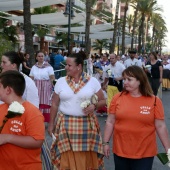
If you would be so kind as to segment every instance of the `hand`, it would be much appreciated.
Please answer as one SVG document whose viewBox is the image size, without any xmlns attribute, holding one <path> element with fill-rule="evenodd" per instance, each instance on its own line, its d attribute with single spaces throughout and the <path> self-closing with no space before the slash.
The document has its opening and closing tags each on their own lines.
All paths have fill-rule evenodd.
<svg viewBox="0 0 170 170">
<path fill-rule="evenodd" d="M 159 82 L 162 83 L 162 78 L 161 79 L 160 77 Z"/>
<path fill-rule="evenodd" d="M 110 153 L 110 146 L 109 145 L 105 145 L 103 146 L 104 152 L 104 154 L 107 159 L 109 159 Z"/>
<path fill-rule="evenodd" d="M 107 84 L 103 85 L 102 89 L 106 91 L 107 89 Z"/>
<path fill-rule="evenodd" d="M 90 104 L 89 106 L 83 109 L 83 112 L 87 115 L 94 112 L 95 108 L 95 105 L 94 104 Z"/>
<path fill-rule="evenodd" d="M 119 81 L 119 79 L 118 78 L 114 78 L 115 81 Z"/>
<path fill-rule="evenodd" d="M 48 127 L 48 132 L 51 137 L 54 130 L 54 124 L 49 122 Z"/>
</svg>

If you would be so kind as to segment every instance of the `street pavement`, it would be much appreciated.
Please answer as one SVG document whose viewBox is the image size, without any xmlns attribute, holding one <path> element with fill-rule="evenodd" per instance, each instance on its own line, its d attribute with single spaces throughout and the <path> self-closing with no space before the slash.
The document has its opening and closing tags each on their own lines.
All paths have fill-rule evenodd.
<svg viewBox="0 0 170 170">
<path fill-rule="evenodd" d="M 170 135 L 170 90 L 167 90 L 162 92 L 162 100 L 164 108 L 165 114 L 165 119 L 169 133 Z M 105 170 L 114 170 L 114 163 L 112 151 L 112 139 L 110 142 L 110 149 L 111 151 L 110 158 L 108 159 L 105 158 L 104 163 L 105 161 Z M 162 164 L 157 157 L 156 158 L 155 156 L 153 165 L 152 170 L 169 170 L 170 168 L 166 165 L 162 165 Z M 105 121 L 107 117 L 106 115 L 102 116 L 101 117 L 98 113 L 97 115 L 100 126 L 102 134 L 103 135 L 105 123 Z M 158 137 L 157 138 L 158 148 L 158 152 L 165 152 L 165 151 Z M 49 145 L 51 143 L 51 139 L 47 133 L 46 132 L 46 137 L 48 141 Z"/>
</svg>

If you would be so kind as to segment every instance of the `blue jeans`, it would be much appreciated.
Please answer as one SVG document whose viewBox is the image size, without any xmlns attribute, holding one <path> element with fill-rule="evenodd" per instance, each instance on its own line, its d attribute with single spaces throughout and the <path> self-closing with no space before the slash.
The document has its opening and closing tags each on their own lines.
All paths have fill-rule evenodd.
<svg viewBox="0 0 170 170">
<path fill-rule="evenodd" d="M 115 170 L 152 170 L 153 161 L 154 157 L 149 157 L 138 159 L 133 159 L 129 158 L 121 157 L 115 154 L 114 154 Z"/>
</svg>

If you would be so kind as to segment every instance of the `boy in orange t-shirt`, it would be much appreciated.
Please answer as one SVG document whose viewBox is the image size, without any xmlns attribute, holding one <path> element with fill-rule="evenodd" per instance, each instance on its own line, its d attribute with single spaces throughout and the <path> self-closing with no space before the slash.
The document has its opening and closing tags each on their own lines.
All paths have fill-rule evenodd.
<svg viewBox="0 0 170 170">
<path fill-rule="evenodd" d="M 1 128 L 0 126 L 1 131 L 0 136 L 0 170 L 9 169 L 23 170 L 25 169 L 42 170 L 42 164 L 40 156 L 41 151 L 41 147 L 45 136 L 45 131 L 44 126 L 43 117 L 41 113 L 35 106 L 28 102 L 23 100 L 22 97 L 25 87 L 25 80 L 22 74 L 17 71 L 6 71 L 0 75 L 0 99 L 5 103 L 0 106 L 0 122 Z M 11 115 L 9 112 L 9 106 L 11 106 L 15 103 L 19 104 L 12 109 L 17 110 L 22 110 L 18 108 L 20 107 L 24 110 L 20 116 L 15 116 L 11 118 L 6 118 L 5 115 Z M 18 111 L 12 111 L 17 114 L 21 112 Z M 3 125 L 4 120 L 8 121 Z"/>
</svg>

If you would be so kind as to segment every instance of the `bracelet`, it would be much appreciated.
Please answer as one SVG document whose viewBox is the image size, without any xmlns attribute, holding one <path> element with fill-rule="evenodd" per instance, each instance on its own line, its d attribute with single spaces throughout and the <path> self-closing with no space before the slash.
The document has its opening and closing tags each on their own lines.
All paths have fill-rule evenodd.
<svg viewBox="0 0 170 170">
<path fill-rule="evenodd" d="M 109 145 L 109 142 L 103 142 L 102 145 L 105 146 L 105 145 Z"/>
</svg>

